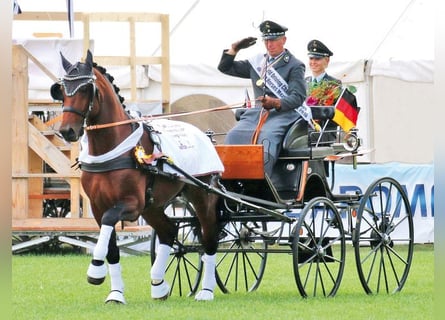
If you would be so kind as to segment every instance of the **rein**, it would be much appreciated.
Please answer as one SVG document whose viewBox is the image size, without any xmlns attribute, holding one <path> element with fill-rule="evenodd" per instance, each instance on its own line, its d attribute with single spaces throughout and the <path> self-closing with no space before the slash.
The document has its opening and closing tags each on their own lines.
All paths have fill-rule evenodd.
<svg viewBox="0 0 445 320">
<path fill-rule="evenodd" d="M 131 119 L 115 122 L 97 125 L 91 125 L 84 128 L 88 131 L 90 130 L 94 130 L 112 127 L 121 125 L 143 121 L 158 119 L 164 119 L 177 117 L 191 115 L 208 112 L 221 111 L 225 110 L 238 109 L 244 107 L 245 102 L 241 103 L 238 103 L 230 105 L 226 105 L 215 108 L 212 108 L 194 111 L 169 114 L 157 115 L 152 116 L 140 117 L 136 119 Z"/>
</svg>

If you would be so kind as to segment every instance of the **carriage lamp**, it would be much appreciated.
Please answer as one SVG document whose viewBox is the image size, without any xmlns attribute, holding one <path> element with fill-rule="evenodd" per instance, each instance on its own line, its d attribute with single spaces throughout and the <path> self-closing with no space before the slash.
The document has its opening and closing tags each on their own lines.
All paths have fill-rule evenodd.
<svg viewBox="0 0 445 320">
<path fill-rule="evenodd" d="M 354 152 L 359 148 L 361 144 L 361 140 L 357 135 L 357 130 L 355 129 L 353 129 L 347 133 L 344 138 L 344 147 L 347 151 Z"/>
</svg>

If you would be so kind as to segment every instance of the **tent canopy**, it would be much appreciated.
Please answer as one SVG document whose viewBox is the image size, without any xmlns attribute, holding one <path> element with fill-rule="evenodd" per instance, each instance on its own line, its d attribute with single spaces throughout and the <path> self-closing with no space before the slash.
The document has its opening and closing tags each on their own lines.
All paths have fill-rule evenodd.
<svg viewBox="0 0 445 320">
<path fill-rule="evenodd" d="M 161 1 L 115 0 L 71 0 L 75 12 L 156 12 L 170 14 L 171 42 L 171 65 L 184 64 L 204 64 L 214 66 L 218 61 L 222 50 L 238 39 L 248 36 L 260 36 L 258 25 L 264 20 L 268 19 L 277 21 L 289 28 L 287 47 L 299 58 L 306 60 L 306 45 L 312 39 L 321 39 L 334 52 L 333 61 L 347 61 L 363 59 L 384 60 L 410 60 L 414 59 L 433 60 L 434 54 L 434 9 L 432 0 L 374 0 L 365 5 L 354 0 L 318 0 L 315 8 L 312 1 L 300 1 L 284 0 L 274 7 L 266 0 L 227 0 L 223 1 L 205 0 L 165 0 Z M 67 11 L 67 2 L 63 0 L 19 0 L 22 11 Z M 147 38 L 140 37 L 137 48 L 154 53 L 159 47 L 159 34 L 154 32 L 152 39 L 149 32 Z M 256 45 L 241 52 L 241 56 L 264 49 L 262 42 L 258 41 Z M 35 27 L 27 30 L 12 30 L 16 37 L 26 37 L 35 31 Z M 103 51 L 117 44 L 109 39 L 110 30 L 106 29 L 107 40 L 103 45 Z M 69 24 L 67 23 L 60 32 L 69 37 Z M 81 30 L 76 30 L 74 35 L 78 37 L 82 35 Z M 117 34 L 121 31 L 117 28 L 112 32 Z M 124 46 L 119 50 L 128 50 Z"/>
</svg>

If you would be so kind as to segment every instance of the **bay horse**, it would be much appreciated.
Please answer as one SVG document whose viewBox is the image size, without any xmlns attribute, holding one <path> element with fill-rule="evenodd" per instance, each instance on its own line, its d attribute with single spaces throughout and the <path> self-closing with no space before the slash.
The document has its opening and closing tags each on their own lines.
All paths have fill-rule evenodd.
<svg viewBox="0 0 445 320">
<path fill-rule="evenodd" d="M 218 244 L 218 226 L 216 212 L 216 206 L 218 195 L 172 175 L 158 174 L 141 166 L 135 158 L 134 149 L 141 146 L 147 155 L 152 155 L 155 147 L 149 125 L 136 121 L 93 130 L 85 130 L 91 127 L 122 122 L 132 118 L 122 103 L 124 99 L 118 94 L 119 90 L 113 83 L 113 77 L 108 74 L 105 69 L 94 63 L 92 53 L 88 49 L 85 61 L 72 64 L 60 53 L 63 67 L 67 74 L 51 86 L 51 95 L 56 100 L 63 101 L 62 106 L 63 114 L 59 131 L 65 140 L 71 142 L 81 140 L 82 149 L 79 156 L 82 186 L 90 200 L 93 215 L 100 228 L 99 234 L 87 272 L 87 281 L 91 284 L 98 285 L 103 283 L 108 272 L 111 284 L 111 290 L 105 301 L 125 304 L 124 291 L 124 284 L 121 274 L 120 253 L 116 241 L 115 225 L 121 221 L 135 221 L 141 216 L 157 233 L 160 243 L 156 258 L 150 271 L 151 281 L 151 298 L 156 299 L 166 299 L 170 292 L 170 286 L 164 279 L 169 256 L 177 231 L 175 225 L 164 213 L 164 207 L 167 202 L 182 192 L 193 205 L 201 227 L 204 269 L 202 288 L 195 296 L 195 300 L 214 300 L 213 290 L 216 286 L 215 273 L 216 252 Z M 221 170 L 215 170 L 195 177 L 209 186 L 216 187 Z M 193 162 L 201 162 L 202 153 L 195 149 Z M 212 147 L 211 141 L 204 133 L 200 132 Z"/>
</svg>

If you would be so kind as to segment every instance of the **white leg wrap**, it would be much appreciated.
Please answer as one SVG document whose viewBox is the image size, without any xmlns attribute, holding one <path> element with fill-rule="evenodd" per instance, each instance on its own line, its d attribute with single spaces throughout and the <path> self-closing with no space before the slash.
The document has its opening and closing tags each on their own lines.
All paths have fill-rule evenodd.
<svg viewBox="0 0 445 320">
<path fill-rule="evenodd" d="M 216 285 L 215 271 L 216 265 L 216 254 L 211 255 L 203 254 L 202 260 L 204 263 L 204 270 L 202 286 L 202 290 L 197 293 L 194 300 L 203 301 L 209 301 L 214 299 L 214 295 L 213 291 Z"/>
<path fill-rule="evenodd" d="M 158 281 L 164 279 L 166 269 L 168 261 L 169 256 L 171 251 L 171 247 L 167 245 L 163 244 L 159 244 L 156 254 L 156 258 L 150 272 L 151 276 L 151 280 Z"/>
<path fill-rule="evenodd" d="M 100 232 L 98 240 L 93 252 L 93 259 L 97 260 L 104 261 L 106 256 L 108 252 L 108 246 L 112 231 L 113 231 L 114 227 L 106 225 L 102 225 L 100 229 Z"/>
<path fill-rule="evenodd" d="M 105 279 L 107 272 L 107 268 L 105 263 L 99 266 L 96 266 L 91 263 L 90 264 L 87 271 L 87 279 L 90 284 L 99 285 L 103 283 Z"/>
<path fill-rule="evenodd" d="M 151 297 L 154 299 L 159 299 L 163 300 L 168 298 L 170 290 L 170 286 L 164 279 L 166 269 L 169 257 L 171 251 L 171 247 L 167 245 L 163 244 L 159 244 L 157 248 L 156 257 L 155 261 L 152 267 L 150 272 L 151 278 Z"/>
<path fill-rule="evenodd" d="M 118 291 L 111 291 L 107 297 L 105 301 L 105 303 L 113 302 L 117 303 L 126 304 L 126 301 L 122 292 Z"/>
<path fill-rule="evenodd" d="M 117 264 L 109 264 L 108 266 L 110 278 L 111 286 L 111 291 L 118 291 L 122 293 L 124 292 L 124 283 L 122 278 L 121 267 L 120 263 L 115 263 Z"/>
<path fill-rule="evenodd" d="M 168 298 L 170 290 L 170 287 L 168 283 L 164 280 L 161 280 L 163 281 L 157 284 L 151 284 L 151 297 L 154 299 L 164 300 Z"/>
<path fill-rule="evenodd" d="M 203 289 L 213 290 L 215 288 L 216 284 L 215 272 L 216 262 L 216 254 L 209 256 L 211 255 L 204 254 L 202 258 L 202 260 L 204 263 L 204 272 L 202 286 Z"/>
</svg>

